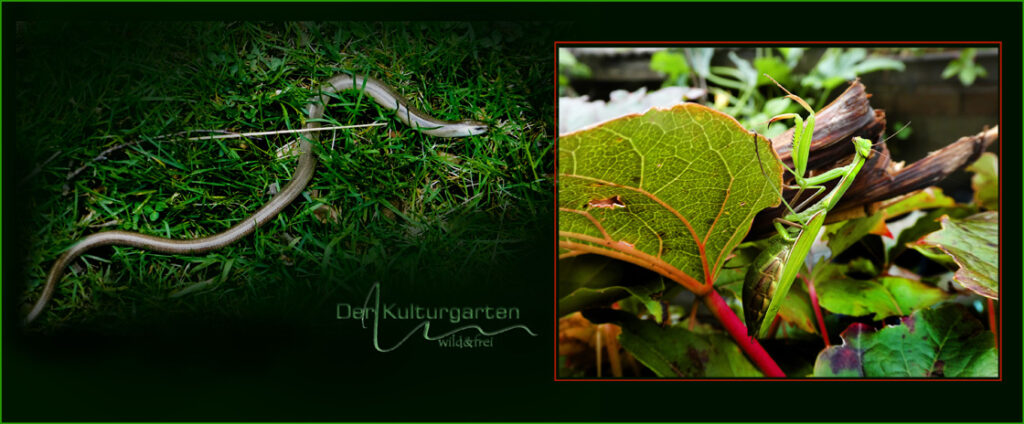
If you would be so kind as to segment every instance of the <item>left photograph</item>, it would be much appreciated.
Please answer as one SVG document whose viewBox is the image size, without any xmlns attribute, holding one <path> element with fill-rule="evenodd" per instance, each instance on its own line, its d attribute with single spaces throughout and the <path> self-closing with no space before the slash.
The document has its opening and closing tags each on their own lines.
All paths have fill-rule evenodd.
<svg viewBox="0 0 1024 424">
<path fill-rule="evenodd" d="M 418 272 L 455 272 L 444 267 L 486 264 L 515 251 L 538 211 L 531 208 L 551 203 L 544 175 L 549 166 L 551 109 L 535 106 L 550 103 L 549 62 L 529 60 L 536 53 L 508 42 L 522 40 L 524 27 L 459 23 L 235 23 L 57 24 L 45 22 L 18 22 L 15 60 L 17 89 L 16 141 L 4 143 L 7 195 L 18 199 L 7 204 L 20 225 L 8 228 L 23 254 L 3 260 L 24 282 L 7 302 L 30 331 L 79 326 L 101 328 L 203 315 L 237 317 L 280 314 L 315 321 L 334 304 L 319 299 L 362 296 L 379 278 L 425 279 Z M 16 280 L 5 272 L 10 295 Z"/>
<path fill-rule="evenodd" d="M 475 22 L 470 14 L 447 13 L 444 21 L 408 21 L 437 12 L 437 7 L 339 4 L 317 6 L 317 13 L 352 21 L 229 21 L 240 9 L 89 5 L 64 8 L 25 4 L 6 8 L 5 63 L 3 169 L 4 386 L 4 421 L 366 421 L 478 416 L 488 410 L 490 396 L 517 386 L 492 387 L 495 380 L 547 378 L 551 311 L 543 295 L 550 293 L 554 112 L 549 28 L 542 23 L 522 20 Z M 455 399 L 471 406 L 425 415 L 435 404 Z M 263 15 L 285 8 L 270 5 L 250 10 Z M 201 21 L 196 12 L 220 18 Z"/>
</svg>

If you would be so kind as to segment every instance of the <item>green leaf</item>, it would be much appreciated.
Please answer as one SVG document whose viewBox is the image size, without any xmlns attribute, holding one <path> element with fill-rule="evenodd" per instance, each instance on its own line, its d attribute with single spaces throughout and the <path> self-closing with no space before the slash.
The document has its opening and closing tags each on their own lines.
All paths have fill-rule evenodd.
<svg viewBox="0 0 1024 424">
<path fill-rule="evenodd" d="M 909 122 L 905 123 L 899 121 L 895 121 L 893 128 L 897 129 L 894 135 L 897 140 L 907 140 L 913 133 L 913 127 L 911 127 Z"/>
<path fill-rule="evenodd" d="M 794 68 L 802 57 L 805 50 L 808 50 L 805 48 L 778 48 L 777 50 L 783 55 L 787 64 L 789 68 Z"/>
<path fill-rule="evenodd" d="M 758 74 L 757 81 L 757 86 L 772 84 L 771 80 L 766 77 L 765 74 L 770 75 L 785 86 L 789 83 L 789 79 L 791 71 L 790 67 L 780 58 L 773 56 L 758 57 L 754 61 L 754 66 Z"/>
<path fill-rule="evenodd" d="M 559 68 L 560 72 L 563 76 L 580 77 L 590 77 L 591 71 L 587 65 L 578 61 L 572 53 L 568 49 L 562 48 L 559 51 Z"/>
<path fill-rule="evenodd" d="M 724 297 L 731 297 L 735 299 L 741 299 L 742 288 L 745 276 L 746 268 L 723 268 L 719 273 L 715 283 L 715 287 Z"/>
<path fill-rule="evenodd" d="M 940 219 L 941 230 L 930 234 L 916 244 L 925 248 L 938 249 L 950 256 L 960 268 L 954 275 L 954 279 L 968 289 L 988 298 L 998 299 L 999 258 L 998 254 L 999 230 L 999 212 L 990 211 L 976 214 L 960 220 L 944 216 Z"/>
<path fill-rule="evenodd" d="M 963 65 L 959 59 L 953 59 L 947 66 L 943 71 L 941 75 L 943 79 L 947 79 L 959 73 Z"/>
<path fill-rule="evenodd" d="M 976 174 L 972 176 L 971 184 L 974 191 L 974 202 L 987 210 L 999 211 L 999 205 L 998 164 L 998 156 L 990 152 L 986 152 L 976 161 L 965 169 Z"/>
<path fill-rule="evenodd" d="M 983 77 L 987 75 L 986 69 L 974 61 L 978 50 L 973 48 L 963 49 L 960 57 L 951 61 L 942 72 L 942 78 L 947 79 L 957 74 L 963 86 L 971 86 L 977 77 Z"/>
<path fill-rule="evenodd" d="M 775 188 L 781 185 L 781 165 L 767 139 L 757 136 L 755 155 L 755 138 L 732 118 L 707 107 L 685 103 L 668 109 L 653 109 L 641 115 L 630 115 L 561 137 L 559 144 L 559 240 L 592 247 L 606 254 L 647 255 L 665 262 L 701 284 L 716 276 L 726 257 L 748 232 L 755 213 L 780 202 Z"/>
<path fill-rule="evenodd" d="M 858 75 L 884 70 L 890 70 L 901 71 L 905 70 L 905 66 L 901 61 L 889 58 L 877 57 L 871 57 L 857 64 L 854 68 L 854 72 Z"/>
<path fill-rule="evenodd" d="M 887 219 L 899 216 L 915 210 L 943 207 L 951 207 L 957 205 L 954 199 L 944 194 L 940 187 L 929 187 L 907 195 L 897 202 L 885 208 L 884 215 Z"/>
<path fill-rule="evenodd" d="M 976 68 L 972 66 L 965 66 L 959 74 L 959 78 L 963 86 L 968 86 L 972 85 L 975 80 L 977 76 L 976 72 Z"/>
<path fill-rule="evenodd" d="M 832 77 L 824 79 L 822 83 L 823 88 L 826 92 L 830 91 L 836 87 L 837 87 L 849 80 L 847 78 L 839 76 L 834 76 L 836 77 Z"/>
<path fill-rule="evenodd" d="M 993 334 L 989 331 L 960 304 L 945 304 L 933 309 L 923 310 L 901 320 L 901 324 L 874 331 L 862 324 L 854 324 L 843 333 L 843 345 L 830 347 L 819 354 L 815 366 L 815 376 L 823 377 L 844 376 L 862 376 L 872 378 L 897 377 L 946 377 L 953 378 L 998 377 L 998 355 Z"/>
<path fill-rule="evenodd" d="M 846 265 L 846 273 L 849 275 L 865 275 L 870 277 L 877 276 L 879 273 L 877 268 L 873 262 L 869 258 L 863 257 L 859 257 L 850 260 Z"/>
<path fill-rule="evenodd" d="M 816 89 L 823 88 L 828 91 L 846 81 L 852 80 L 860 75 L 881 70 L 894 70 L 901 71 L 905 69 L 905 64 L 895 59 L 880 57 L 868 57 L 866 48 L 853 48 L 845 50 L 837 48 L 829 48 L 823 55 L 810 74 L 802 80 L 802 85 Z"/>
<path fill-rule="evenodd" d="M 835 313 L 853 316 L 865 316 L 874 315 L 874 320 L 880 320 L 892 316 L 904 316 L 920 309 L 929 307 L 948 298 L 947 294 L 938 288 L 921 282 L 900 277 L 887 276 L 872 280 L 833 279 L 816 282 L 816 289 L 821 307 Z"/>
<path fill-rule="evenodd" d="M 791 324 L 808 333 L 814 334 L 818 333 L 813 310 L 809 296 L 803 288 L 803 283 L 795 283 L 790 292 L 784 299 L 778 314 L 783 320 Z"/>
<path fill-rule="evenodd" d="M 654 295 L 661 293 L 665 288 L 660 276 L 650 273 L 646 275 L 635 273 L 628 273 L 628 264 L 595 255 L 586 255 L 567 259 L 561 261 L 558 268 L 558 315 L 564 316 L 583 309 L 608 306 L 615 302 L 634 295 L 660 323 L 662 315 L 661 305 Z M 626 278 L 643 278 L 628 284 Z"/>
<path fill-rule="evenodd" d="M 685 57 L 679 53 L 667 51 L 659 51 L 652 55 L 650 66 L 652 70 L 664 73 L 668 75 L 668 82 L 676 82 L 680 77 L 690 73 L 690 69 L 686 62 Z"/>
<path fill-rule="evenodd" d="M 789 98 L 783 97 L 771 99 L 765 102 L 763 109 L 763 114 L 766 115 L 765 120 L 783 113 L 794 103 Z"/>
<path fill-rule="evenodd" d="M 883 220 L 884 216 L 881 212 L 867 217 L 859 218 L 846 221 L 834 231 L 829 231 L 828 236 L 828 245 L 830 249 L 832 258 L 836 257 L 865 236 Z"/>
<path fill-rule="evenodd" d="M 740 57 L 733 52 L 729 52 L 728 56 L 735 66 L 736 74 L 737 79 L 743 83 L 748 89 L 757 86 L 759 79 L 759 74 L 757 69 L 748 61 Z"/>
<path fill-rule="evenodd" d="M 967 207 L 958 204 L 957 206 L 940 208 L 929 212 L 916 220 L 912 226 L 901 231 L 897 237 L 897 241 L 893 244 L 887 252 L 887 257 L 891 260 L 896 258 L 909 247 L 919 250 L 923 250 L 913 242 L 939 229 L 940 227 L 938 220 L 941 216 L 946 215 L 956 218 L 962 218 L 970 215 L 978 211 L 973 206 Z"/>
<path fill-rule="evenodd" d="M 817 281 L 816 289 L 821 307 L 834 313 L 856 316 L 878 315 L 877 320 L 885 317 L 902 315 L 895 299 L 880 285 L 872 281 L 844 279 Z"/>
<path fill-rule="evenodd" d="M 596 310 L 584 312 L 585 317 L 595 323 L 611 322 L 623 327 L 619 339 L 620 344 L 638 360 L 660 377 L 758 377 L 762 375 L 746 357 L 732 339 L 728 335 L 720 333 L 703 334 L 689 331 L 681 326 L 663 328 L 648 320 L 641 320 L 627 312 L 611 310 Z"/>
<path fill-rule="evenodd" d="M 710 66 L 712 58 L 714 54 L 714 48 L 690 48 L 684 50 L 689 53 L 689 55 L 691 62 L 692 70 L 698 75 L 702 77 L 707 78 L 710 73 Z"/>
<path fill-rule="evenodd" d="M 871 335 L 874 330 L 864 324 L 854 323 L 841 333 L 843 343 L 838 346 L 832 346 L 822 351 L 815 361 L 813 377 L 864 377 L 862 359 L 864 352 L 864 337 Z"/>
<path fill-rule="evenodd" d="M 880 284 L 884 287 L 897 302 L 904 315 L 920 310 L 925 309 L 951 298 L 951 296 L 941 289 L 937 287 L 915 280 L 901 277 L 891 276 L 887 276 L 879 279 Z"/>
</svg>

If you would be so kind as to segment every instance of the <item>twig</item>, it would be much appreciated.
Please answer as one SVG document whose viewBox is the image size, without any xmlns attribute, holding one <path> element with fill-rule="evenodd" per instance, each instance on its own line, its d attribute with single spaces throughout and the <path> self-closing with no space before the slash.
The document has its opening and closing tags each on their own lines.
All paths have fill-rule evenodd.
<svg viewBox="0 0 1024 424">
<path fill-rule="evenodd" d="M 184 140 L 191 141 L 238 138 L 246 137 L 255 138 L 271 135 L 303 133 L 343 129 L 360 128 L 380 126 L 386 125 L 386 123 L 373 123 L 369 124 L 298 129 L 242 133 L 236 133 L 219 130 L 190 130 L 168 135 L 163 135 L 151 138 L 151 140 L 156 140 L 177 137 L 183 134 L 189 134 L 193 132 L 224 132 L 217 135 L 185 138 Z M 131 142 L 123 143 L 104 150 L 98 155 L 75 170 L 68 173 L 65 179 L 65 184 L 62 192 L 66 195 L 70 190 L 68 182 L 76 177 L 93 163 L 105 160 L 109 154 L 122 149 L 139 143 L 139 139 Z M 46 161 L 51 161 L 57 154 Z M 28 176 L 33 175 L 39 171 L 37 170 Z"/>
<path fill-rule="evenodd" d="M 303 133 L 325 131 L 341 129 L 346 129 L 372 127 L 385 126 L 387 123 L 373 123 L 367 124 L 341 126 L 337 126 L 313 128 L 308 128 L 288 130 L 269 131 L 235 134 L 228 134 L 188 138 L 189 141 L 199 140 L 222 139 L 248 137 L 259 137 L 263 136 L 284 134 Z"/>
</svg>

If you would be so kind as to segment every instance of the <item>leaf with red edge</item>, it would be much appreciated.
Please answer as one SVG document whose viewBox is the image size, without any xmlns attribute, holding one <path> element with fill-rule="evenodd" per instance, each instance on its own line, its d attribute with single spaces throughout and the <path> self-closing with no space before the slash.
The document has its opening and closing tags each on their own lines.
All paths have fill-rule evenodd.
<svg viewBox="0 0 1024 424">
<path fill-rule="evenodd" d="M 884 214 L 886 219 L 893 218 L 910 212 L 916 210 L 937 208 L 940 207 L 953 207 L 956 203 L 954 199 L 944 194 L 940 187 L 929 187 L 905 195 L 893 200 L 888 201 L 884 209 Z"/>
<path fill-rule="evenodd" d="M 746 236 L 756 212 L 779 203 L 778 189 L 781 185 L 781 163 L 767 140 L 748 132 L 732 117 L 697 104 L 685 104 L 666 109 L 653 109 L 643 114 L 631 115 L 559 137 L 558 185 L 560 253 L 564 254 L 585 250 L 649 265 L 655 270 L 673 268 L 673 279 L 691 288 L 713 281 L 728 254 Z"/>
<path fill-rule="evenodd" d="M 870 335 L 875 331 L 868 326 L 860 323 L 853 323 L 840 336 L 844 342 L 840 345 L 829 347 L 820 353 L 815 363 L 814 372 L 814 377 L 863 377 L 863 361 L 864 347 L 862 341 L 865 335 Z"/>
<path fill-rule="evenodd" d="M 829 347 L 820 353 L 815 364 L 815 377 L 867 377 L 871 378 L 902 377 L 942 377 L 961 378 L 998 376 L 998 352 L 995 346 L 994 336 L 960 304 L 945 304 L 933 309 L 923 310 L 901 319 L 901 325 L 885 327 L 877 332 L 860 323 L 852 324 L 842 335 L 843 345 Z"/>
<path fill-rule="evenodd" d="M 972 177 L 972 187 L 974 191 L 974 202 L 988 210 L 999 211 L 999 193 L 998 156 L 990 152 L 985 152 L 977 161 L 966 168 L 966 170 L 975 173 Z"/>
<path fill-rule="evenodd" d="M 963 218 L 978 212 L 977 207 L 954 206 L 956 207 L 944 207 L 929 211 L 915 220 L 911 226 L 902 230 L 897 237 L 896 241 L 889 246 L 886 254 L 890 261 L 900 256 L 909 248 L 913 247 L 913 243 L 926 235 L 931 233 L 940 229 L 939 218 L 944 215 L 948 215 L 953 218 Z"/>
<path fill-rule="evenodd" d="M 999 212 L 990 211 L 979 213 L 962 219 L 953 219 L 948 216 L 940 218 L 942 229 L 930 234 L 913 246 L 923 253 L 928 250 L 941 252 L 950 256 L 959 268 L 954 275 L 954 279 L 968 289 L 988 298 L 998 299 L 999 259 Z"/>
</svg>

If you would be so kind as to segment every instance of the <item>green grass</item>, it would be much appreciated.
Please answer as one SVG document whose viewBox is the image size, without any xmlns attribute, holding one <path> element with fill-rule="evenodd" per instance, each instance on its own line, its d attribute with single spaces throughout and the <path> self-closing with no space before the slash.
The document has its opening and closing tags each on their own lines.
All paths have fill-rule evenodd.
<svg viewBox="0 0 1024 424">
<path fill-rule="evenodd" d="M 219 251 L 199 256 L 165 255 L 129 247 L 96 249 L 72 265 L 41 320 L 40 328 L 74 325 L 118 325 L 127 320 L 157 320 L 192 314 L 245 317 L 263 314 L 316 315 L 341 297 L 363 296 L 372 281 L 399 281 L 414 290 L 430 291 L 449 275 L 452 284 L 471 284 L 488 265 L 522 254 L 524 240 L 538 237 L 536 227 L 551 218 L 552 187 L 547 176 L 552 170 L 552 59 L 540 25 L 417 23 L 270 24 L 236 23 L 57 24 L 38 22 L 19 27 L 16 58 L 16 145 L 5 144 L 5 179 L 18 181 L 41 164 L 43 168 L 9 192 L 22 208 L 7 219 L 23 218 L 12 232 L 27 248 L 18 277 L 25 282 L 20 313 L 37 299 L 51 262 L 78 238 L 114 227 L 172 238 L 190 238 L 219 233 L 248 216 L 270 198 L 269 188 L 288 182 L 296 160 L 275 160 L 274 151 L 295 137 L 281 136 L 244 140 L 170 141 L 153 138 L 189 130 L 263 131 L 302 128 L 304 106 L 318 83 L 343 70 L 372 75 L 394 86 L 419 108 L 443 119 L 479 119 L 491 125 L 490 134 L 466 139 L 436 139 L 411 131 L 382 108 L 353 92 L 341 93 L 325 114 L 332 126 L 386 121 L 387 127 L 322 132 L 315 177 L 303 195 L 255 234 Z M 106 148 L 129 142 L 138 142 L 99 161 L 92 159 Z M 337 213 L 337 220 L 322 220 L 313 212 L 322 205 Z M 66 183 L 67 173 L 85 164 L 85 171 Z"/>
</svg>

